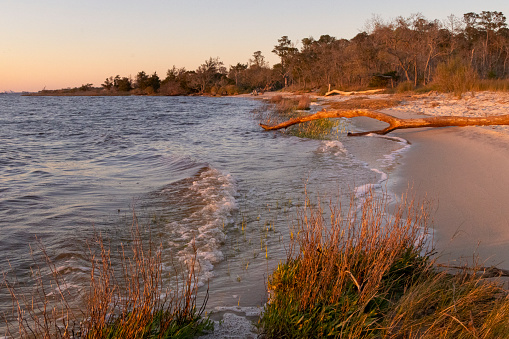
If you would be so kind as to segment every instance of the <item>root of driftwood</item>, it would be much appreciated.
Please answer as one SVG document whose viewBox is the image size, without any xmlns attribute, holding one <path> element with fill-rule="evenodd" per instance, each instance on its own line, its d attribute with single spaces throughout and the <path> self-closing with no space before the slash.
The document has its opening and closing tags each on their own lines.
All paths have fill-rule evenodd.
<svg viewBox="0 0 509 339">
<path fill-rule="evenodd" d="M 360 136 L 372 133 L 384 135 L 397 129 L 402 129 L 428 127 L 468 126 L 506 125 L 509 125 L 509 115 L 503 115 L 483 117 L 470 117 L 448 116 L 430 117 L 410 119 L 402 119 L 380 112 L 368 110 L 323 110 L 311 115 L 302 117 L 294 118 L 273 126 L 261 124 L 259 125 L 266 130 L 276 130 L 288 127 L 297 124 L 309 121 L 328 118 L 340 118 L 369 117 L 386 123 L 390 125 L 384 129 L 366 132 L 350 133 L 347 135 L 354 136 Z"/>
</svg>

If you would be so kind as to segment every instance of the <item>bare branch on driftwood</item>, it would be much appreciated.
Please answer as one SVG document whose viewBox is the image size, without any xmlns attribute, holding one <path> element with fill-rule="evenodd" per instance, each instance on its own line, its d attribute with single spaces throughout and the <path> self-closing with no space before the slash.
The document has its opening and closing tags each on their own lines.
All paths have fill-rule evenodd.
<svg viewBox="0 0 509 339">
<path fill-rule="evenodd" d="M 482 117 L 443 116 L 407 119 L 403 119 L 397 118 L 391 115 L 375 111 L 367 110 L 333 110 L 329 111 L 323 110 L 314 114 L 302 117 L 294 118 L 273 126 L 262 124 L 259 125 L 266 130 L 276 130 L 288 127 L 297 124 L 314 120 L 329 118 L 340 118 L 369 117 L 386 123 L 390 126 L 380 130 L 366 132 L 350 133 L 347 135 L 356 136 L 366 135 L 372 133 L 384 135 L 397 129 L 402 129 L 428 127 L 466 126 L 508 125 L 509 125 L 509 115 L 502 115 Z"/>
</svg>

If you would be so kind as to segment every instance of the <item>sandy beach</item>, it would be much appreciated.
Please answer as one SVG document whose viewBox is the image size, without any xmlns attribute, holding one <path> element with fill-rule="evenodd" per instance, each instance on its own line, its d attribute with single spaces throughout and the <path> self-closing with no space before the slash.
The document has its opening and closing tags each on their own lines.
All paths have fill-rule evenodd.
<svg viewBox="0 0 509 339">
<path fill-rule="evenodd" d="M 507 126 L 465 127 L 430 128 L 396 131 L 391 134 L 407 139 L 412 145 L 409 152 L 404 153 L 401 163 L 391 181 L 390 190 L 400 195 L 411 187 L 414 194 L 419 198 L 426 198 L 432 201 L 433 211 L 431 216 L 433 220 L 434 238 L 439 261 L 454 264 L 471 263 L 477 258 L 482 265 L 495 265 L 500 268 L 509 268 L 509 173 L 509 132 Z M 509 95 L 505 93 L 492 93 L 484 92 L 473 95 L 467 94 L 460 99 L 442 94 L 415 100 L 387 112 L 401 117 L 410 116 L 415 114 L 477 116 L 509 113 Z"/>
<path fill-rule="evenodd" d="M 439 262 L 455 266 L 475 263 L 487 266 L 493 265 L 503 269 L 509 269 L 509 172 L 509 126 L 490 126 L 486 127 L 456 127 L 397 130 L 389 134 L 410 141 L 411 147 L 399 156 L 394 171 L 390 172 L 387 188 L 390 193 L 399 196 L 409 193 L 417 199 L 429 201 L 431 205 L 430 225 L 433 230 L 433 241 Z M 398 106 L 383 111 L 401 118 L 410 118 L 426 115 L 482 116 L 492 114 L 509 114 L 509 93 L 492 93 L 484 92 L 473 95 L 469 93 L 459 99 L 453 95 L 435 94 L 414 97 Z M 213 338 L 242 333 L 247 336 L 255 336 L 254 331 L 249 331 L 250 323 L 247 317 L 241 316 L 243 312 L 228 309 L 216 332 L 206 337 Z M 359 117 L 355 125 L 365 130 L 373 130 L 383 128 L 385 124 L 369 118 Z M 353 97 L 336 96 L 331 98 L 316 97 L 322 103 L 347 100 Z M 268 98 L 282 93 L 265 93 L 261 98 Z M 371 98 L 387 98 L 392 95 L 368 95 Z M 284 96 L 295 96 L 291 93 L 283 93 Z"/>
<path fill-rule="evenodd" d="M 396 136 L 407 140 L 412 144 L 408 151 L 403 153 L 395 170 L 389 177 L 388 189 L 398 196 L 408 192 L 418 199 L 425 199 L 432 203 L 431 222 L 435 247 L 440 262 L 454 265 L 471 264 L 475 261 L 486 266 L 493 265 L 509 270 L 509 126 L 487 126 L 485 127 L 464 127 L 422 128 L 392 131 L 388 136 Z M 433 93 L 404 97 L 400 106 L 384 110 L 384 112 L 401 118 L 411 118 L 426 116 L 463 116 L 470 117 L 509 114 L 509 92 L 486 92 L 464 93 L 461 97 L 451 94 Z M 355 118 L 363 130 L 374 130 L 383 128 L 387 124 L 368 118 L 361 117 Z M 348 100 L 357 96 L 347 96 L 315 97 L 318 101 L 323 103 Z M 373 99 L 386 99 L 394 96 L 389 94 L 361 95 Z M 266 93 L 260 97 L 267 98 L 277 93 Z M 282 93 L 289 96 L 295 95 L 290 93 Z"/>
</svg>

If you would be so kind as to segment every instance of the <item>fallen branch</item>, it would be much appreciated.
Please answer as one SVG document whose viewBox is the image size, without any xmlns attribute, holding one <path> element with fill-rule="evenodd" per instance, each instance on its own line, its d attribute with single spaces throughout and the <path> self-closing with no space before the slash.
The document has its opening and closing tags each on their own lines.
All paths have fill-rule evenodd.
<svg viewBox="0 0 509 339">
<path fill-rule="evenodd" d="M 330 118 L 342 118 L 365 117 L 372 118 L 390 124 L 386 128 L 379 130 L 365 132 L 351 133 L 347 134 L 351 136 L 357 136 L 366 135 L 372 133 L 384 135 L 397 129 L 403 129 L 429 127 L 467 126 L 507 125 L 509 125 L 509 115 L 502 115 L 483 117 L 470 117 L 448 116 L 431 117 L 408 119 L 403 119 L 397 118 L 391 115 L 375 111 L 367 110 L 335 110 L 329 111 L 323 110 L 314 114 L 302 117 L 294 118 L 273 126 L 262 124 L 259 125 L 266 130 L 276 130 L 288 127 L 297 124 L 314 120 Z"/>
<path fill-rule="evenodd" d="M 341 95 L 348 96 L 356 94 L 371 94 L 378 93 L 384 91 L 384 89 L 373 89 L 375 90 L 356 91 L 345 91 L 333 90 L 326 93 L 325 96 L 328 96 L 333 94 L 337 94 Z"/>
</svg>

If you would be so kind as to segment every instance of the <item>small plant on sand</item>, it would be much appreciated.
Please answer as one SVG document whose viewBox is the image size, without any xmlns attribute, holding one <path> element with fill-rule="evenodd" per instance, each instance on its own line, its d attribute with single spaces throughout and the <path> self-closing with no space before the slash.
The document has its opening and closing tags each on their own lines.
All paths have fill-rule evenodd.
<svg viewBox="0 0 509 339">
<path fill-rule="evenodd" d="M 4 282 L 11 294 L 18 325 L 15 331 L 8 322 L 6 335 L 27 338 L 187 338 L 213 328 L 213 323 L 207 318 L 201 318 L 207 299 L 208 293 L 199 309 L 197 306 L 197 278 L 194 269 L 196 257 L 189 263 L 188 268 L 172 277 L 176 282 L 176 287 L 170 288 L 168 284 L 169 277 L 165 276 L 161 257 L 162 247 L 154 245 L 148 228 L 140 227 L 134 215 L 130 241 L 116 253 L 107 246 L 100 234 L 96 234 L 90 243 L 88 252 L 90 266 L 89 289 L 85 296 L 84 306 L 78 310 L 70 305 L 70 300 L 77 299 L 65 287 L 65 282 L 42 245 L 40 246 L 45 264 L 41 265 L 39 259 L 35 259 L 34 275 L 37 277 L 35 287 L 27 286 L 23 287 L 4 276 Z M 46 279 L 43 272 L 49 270 L 51 279 Z"/>
<path fill-rule="evenodd" d="M 286 262 L 280 264 L 270 277 L 268 284 L 270 296 L 259 324 L 267 338 L 311 338 L 326 337 L 349 338 L 495 338 L 502 333 L 509 333 L 509 303 L 506 292 L 500 285 L 486 280 L 474 270 L 451 273 L 438 270 L 430 256 L 430 252 L 425 242 L 427 213 L 423 207 L 410 202 L 390 211 L 386 200 L 369 193 L 359 212 L 353 199 L 349 210 L 345 214 L 339 207 L 331 206 L 330 222 L 326 222 L 321 208 L 306 208 L 302 210 L 297 230 L 292 232 L 290 248 Z"/>
</svg>

